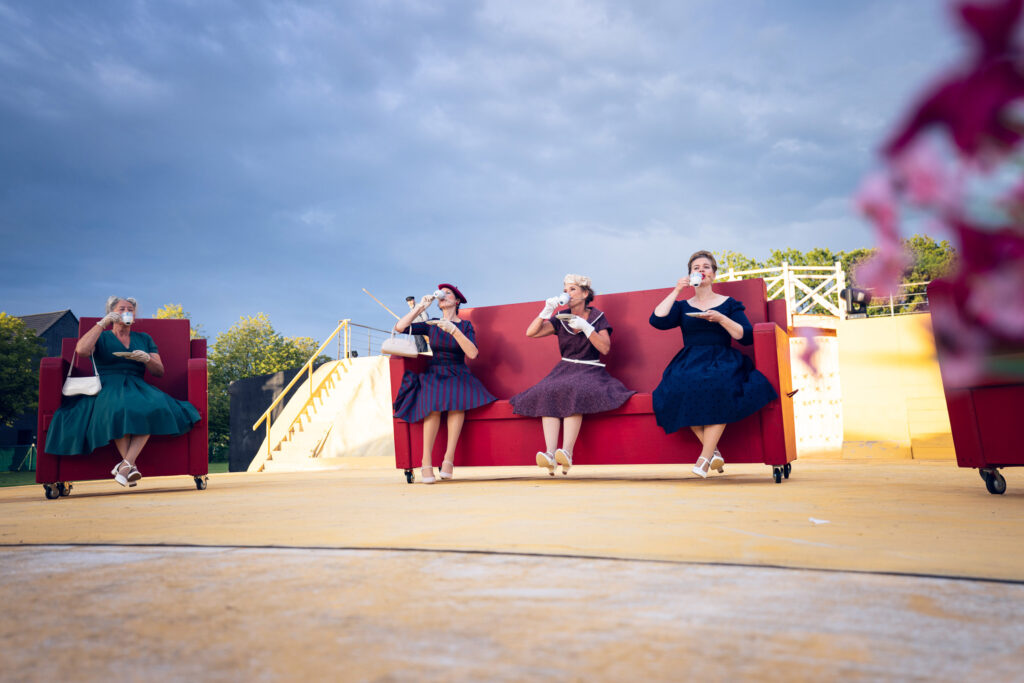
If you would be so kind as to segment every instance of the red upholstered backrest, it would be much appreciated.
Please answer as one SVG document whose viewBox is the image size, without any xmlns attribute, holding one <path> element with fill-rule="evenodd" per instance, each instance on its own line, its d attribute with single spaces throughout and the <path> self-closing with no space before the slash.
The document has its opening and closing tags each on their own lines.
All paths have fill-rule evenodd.
<svg viewBox="0 0 1024 683">
<path fill-rule="evenodd" d="M 191 355 L 190 330 L 190 321 L 183 319 L 140 319 L 136 320 L 132 326 L 133 331 L 146 333 L 152 337 L 158 348 L 158 351 L 166 373 L 161 377 L 155 377 L 147 373 L 145 380 L 173 397 L 182 400 L 187 400 L 187 379 L 188 361 Z M 79 332 L 80 337 L 100 320 L 96 317 L 81 318 Z M 91 374 L 92 370 L 90 360 L 79 358 L 76 364 L 80 372 L 75 374 Z M 70 361 L 70 354 L 66 359 Z"/>
<path fill-rule="evenodd" d="M 530 339 L 525 336 L 525 330 L 543 306 L 543 301 L 462 309 L 459 316 L 472 321 L 477 332 L 478 358 L 469 362 L 473 372 L 495 396 L 506 399 L 533 385 L 548 373 L 560 358 L 555 338 Z M 667 288 L 601 295 L 595 298 L 593 306 L 604 312 L 613 329 L 611 353 L 602 358 L 611 374 L 633 390 L 649 394 L 656 387 L 668 362 L 683 347 L 680 330 L 660 331 L 650 326 L 648 320 L 655 307 L 672 289 Z M 752 324 L 768 322 L 767 295 L 764 280 L 757 279 L 713 284 L 714 291 L 741 301 Z M 752 358 L 752 346 L 733 345 Z M 693 296 L 693 288 L 686 288 L 681 296 L 685 299 Z M 772 321 L 784 326 L 786 321 Z"/>
</svg>

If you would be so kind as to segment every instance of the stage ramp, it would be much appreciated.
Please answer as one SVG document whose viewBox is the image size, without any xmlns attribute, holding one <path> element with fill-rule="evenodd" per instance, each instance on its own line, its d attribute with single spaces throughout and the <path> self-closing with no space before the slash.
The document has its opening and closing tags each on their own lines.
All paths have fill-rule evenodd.
<svg viewBox="0 0 1024 683">
<path fill-rule="evenodd" d="M 265 437 L 248 468 L 248 472 L 280 472 L 338 468 L 351 458 L 381 456 L 394 457 L 389 371 L 387 356 L 372 356 L 327 362 L 319 367 L 300 385 L 272 425 L 269 436 L 270 445 Z"/>
</svg>

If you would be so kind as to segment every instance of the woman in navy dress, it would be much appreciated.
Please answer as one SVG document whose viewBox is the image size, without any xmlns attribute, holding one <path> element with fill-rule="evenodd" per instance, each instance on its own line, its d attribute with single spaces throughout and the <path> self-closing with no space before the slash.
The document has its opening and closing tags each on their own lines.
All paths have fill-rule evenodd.
<svg viewBox="0 0 1024 683">
<path fill-rule="evenodd" d="M 686 345 L 669 363 L 652 397 L 657 423 L 669 434 L 688 426 L 702 443 L 702 450 L 692 472 L 705 479 L 711 469 L 723 472 L 724 459 L 716 447 L 727 424 L 751 415 L 778 396 L 766 377 L 754 368 L 750 359 L 731 346 L 733 340 L 749 346 L 753 341 L 753 332 L 742 303 L 713 291 L 712 286 L 717 270 L 717 263 L 711 252 L 699 251 L 690 257 L 688 265 L 690 276 L 680 278 L 672 292 L 656 307 L 650 318 L 650 324 L 661 331 L 680 327 Z M 695 295 L 689 300 L 677 300 L 683 288 L 691 284 L 694 280 Z"/>
<path fill-rule="evenodd" d="M 563 474 L 567 474 L 572 464 L 573 448 L 581 428 L 584 414 L 601 412 L 618 408 L 634 393 L 609 374 L 599 359 L 610 351 L 612 326 L 602 312 L 590 305 L 595 295 L 589 277 L 570 274 L 564 278 L 564 291 L 570 308 L 554 314 L 560 302 L 558 296 L 548 299 L 540 315 L 529 324 L 526 335 L 533 338 L 557 335 L 561 360 L 541 382 L 509 399 L 515 414 L 541 418 L 546 450 L 536 453 L 536 464 L 554 475 L 557 465 L 561 465 Z M 561 425 L 563 433 L 562 448 L 555 449 Z"/>
<path fill-rule="evenodd" d="M 468 301 L 458 288 L 451 284 L 444 283 L 437 286 L 441 294 L 437 299 L 443 317 L 425 322 L 413 322 L 436 298 L 432 295 L 427 295 L 394 325 L 397 332 L 404 332 L 407 327 L 412 335 L 427 335 L 433 353 L 423 374 L 406 372 L 394 404 L 394 416 L 412 423 L 423 420 L 423 452 L 421 480 L 428 485 L 435 482 L 432 464 L 432 451 L 439 429 L 442 412 L 447 412 L 447 446 L 440 469 L 441 479 L 451 479 L 453 475 L 455 449 L 465 418 L 465 411 L 493 402 L 495 398 L 471 372 L 465 361 L 466 357 L 473 359 L 479 355 L 472 323 L 458 318 L 459 306 Z"/>
</svg>

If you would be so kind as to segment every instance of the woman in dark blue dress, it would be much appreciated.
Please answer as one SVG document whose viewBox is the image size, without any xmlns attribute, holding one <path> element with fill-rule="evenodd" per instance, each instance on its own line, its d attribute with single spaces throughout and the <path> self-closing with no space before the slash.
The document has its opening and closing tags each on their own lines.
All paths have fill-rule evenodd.
<svg viewBox="0 0 1024 683">
<path fill-rule="evenodd" d="M 496 399 L 471 372 L 465 362 L 465 358 L 475 359 L 478 354 L 472 322 L 458 319 L 459 305 L 468 301 L 455 285 L 445 283 L 437 285 L 440 296 L 436 299 L 443 318 L 420 322 L 411 322 L 435 300 L 434 295 L 427 295 L 394 325 L 397 332 L 403 332 L 409 327 L 409 333 L 415 335 L 427 335 L 433 354 L 424 373 L 406 372 L 393 407 L 395 416 L 412 423 L 423 420 L 423 452 L 421 482 L 429 484 L 435 483 L 432 463 L 432 450 L 439 430 L 441 413 L 447 411 L 447 446 L 440 469 L 441 479 L 452 479 L 455 449 L 464 421 L 466 411 L 492 402 Z"/>
<path fill-rule="evenodd" d="M 742 303 L 713 291 L 712 286 L 717 270 L 717 262 L 710 252 L 698 251 L 689 258 L 688 268 L 690 275 L 679 279 L 674 289 L 655 309 L 650 318 L 650 324 L 661 331 L 681 327 L 685 346 L 669 363 L 652 397 L 657 422 L 668 434 L 688 426 L 702 443 L 702 451 L 693 469 L 698 476 L 706 478 L 712 468 L 722 473 L 724 460 L 716 447 L 728 423 L 735 422 L 755 412 L 778 396 L 766 377 L 754 368 L 750 359 L 731 346 L 733 339 L 745 345 L 753 344 L 753 332 Z M 689 300 L 677 300 L 683 288 L 692 284 L 695 288 L 695 295 Z"/>
</svg>

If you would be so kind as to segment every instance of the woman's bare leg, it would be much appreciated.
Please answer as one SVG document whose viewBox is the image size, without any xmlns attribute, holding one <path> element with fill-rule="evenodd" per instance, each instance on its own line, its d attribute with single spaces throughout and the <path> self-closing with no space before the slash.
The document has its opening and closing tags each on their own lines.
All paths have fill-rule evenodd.
<svg viewBox="0 0 1024 683">
<path fill-rule="evenodd" d="M 135 463 L 145 445 L 150 437 L 149 434 L 140 435 L 136 434 L 131 436 L 126 453 L 123 457 L 130 465 L 135 466 Z"/>
<path fill-rule="evenodd" d="M 703 444 L 704 438 L 704 426 L 700 425 L 694 425 L 689 427 L 701 443 Z"/>
<path fill-rule="evenodd" d="M 423 441 L 422 468 L 432 470 L 432 451 L 439 430 L 440 420 L 440 412 L 435 411 L 428 414 L 423 421 Z"/>
<path fill-rule="evenodd" d="M 717 444 L 721 437 L 726 426 L 725 424 L 718 424 L 714 425 L 707 425 L 703 427 L 702 449 L 701 456 L 706 458 L 709 462 L 717 446 Z"/>
<path fill-rule="evenodd" d="M 450 475 L 453 470 L 455 449 L 465 420 L 465 410 L 449 411 L 447 421 L 447 447 L 441 467 L 442 471 Z M 447 470 L 445 467 L 446 463 L 448 466 Z"/>
<path fill-rule="evenodd" d="M 114 440 L 114 444 L 122 458 L 125 459 L 128 451 L 129 444 L 131 439 L 131 435 L 126 435 L 122 437 Z"/>
<path fill-rule="evenodd" d="M 541 417 L 544 436 L 545 446 L 545 451 L 552 455 L 557 447 L 558 434 L 560 429 L 560 422 L 559 418 L 553 417 Z"/>
<path fill-rule="evenodd" d="M 570 455 L 573 453 L 574 446 L 580 432 L 583 418 L 582 414 L 575 414 L 565 418 L 563 422 L 564 427 L 563 434 L 563 450 L 567 451 Z"/>
</svg>

